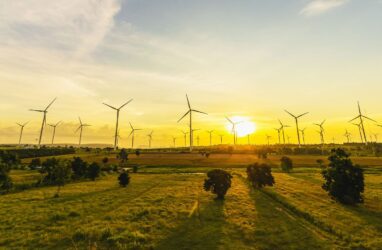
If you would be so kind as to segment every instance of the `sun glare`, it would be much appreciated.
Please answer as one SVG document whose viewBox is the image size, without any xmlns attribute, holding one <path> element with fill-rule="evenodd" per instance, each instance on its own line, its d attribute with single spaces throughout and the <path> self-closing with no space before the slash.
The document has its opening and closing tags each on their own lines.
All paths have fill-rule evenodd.
<svg viewBox="0 0 382 250">
<path fill-rule="evenodd" d="M 236 128 L 237 136 L 239 137 L 243 137 L 253 133 L 256 131 L 256 124 L 253 122 L 247 117 L 237 116 L 233 116 L 235 117 L 230 117 L 229 119 L 236 124 Z M 231 133 L 233 133 L 232 129 L 233 127 L 234 126 L 230 123 L 227 123 L 227 127 L 226 125 L 227 130 Z"/>
</svg>

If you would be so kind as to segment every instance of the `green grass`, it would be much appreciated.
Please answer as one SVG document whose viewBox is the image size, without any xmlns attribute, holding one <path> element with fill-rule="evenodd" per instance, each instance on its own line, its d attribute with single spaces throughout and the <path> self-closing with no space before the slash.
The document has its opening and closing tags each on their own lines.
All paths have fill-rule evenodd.
<svg viewBox="0 0 382 250">
<path fill-rule="evenodd" d="M 272 156 L 267 162 L 274 165 L 275 186 L 260 191 L 251 189 L 245 178 L 245 168 L 247 164 L 257 161 L 257 157 L 250 155 L 211 155 L 208 159 L 199 155 L 181 154 L 149 154 L 138 157 L 130 155 L 129 165 L 139 164 L 141 173 L 131 175 L 131 184 L 126 188 L 119 187 L 116 174 L 105 175 L 95 182 L 87 181 L 68 184 L 62 188 L 60 198 L 53 198 L 57 187 L 40 187 L 0 196 L 0 249 L 88 249 L 97 246 L 97 249 L 291 249 L 342 249 L 362 247 L 373 249 L 382 249 L 382 173 L 377 159 L 354 159 L 360 162 L 373 162 L 365 171 L 366 180 L 365 203 L 357 206 L 345 206 L 332 201 L 321 188 L 322 180 L 316 161 L 316 157 L 292 157 L 296 164 L 291 174 L 281 173 L 277 167 L 279 157 Z M 214 195 L 203 191 L 202 186 L 206 171 L 213 168 L 224 168 L 234 174 L 233 182 L 224 202 L 214 200 Z M 39 176 L 38 172 L 17 170 L 10 173 L 16 183 L 34 182 Z M 101 161 L 104 155 L 86 155 L 88 161 Z M 115 157 L 110 157 L 112 164 L 116 163 Z"/>
</svg>

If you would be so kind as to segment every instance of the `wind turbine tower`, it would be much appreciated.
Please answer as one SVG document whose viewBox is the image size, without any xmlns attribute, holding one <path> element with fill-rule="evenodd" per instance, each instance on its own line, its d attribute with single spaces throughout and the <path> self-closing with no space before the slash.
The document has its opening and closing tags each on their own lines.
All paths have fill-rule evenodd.
<svg viewBox="0 0 382 250">
<path fill-rule="evenodd" d="M 354 118 L 349 121 L 350 122 L 355 121 L 353 120 L 359 119 L 360 123 L 358 124 L 360 124 L 360 128 L 362 132 L 365 143 L 367 145 L 368 141 L 367 143 L 367 138 L 365 130 L 364 122 L 364 118 L 374 122 L 376 122 L 376 121 L 362 114 L 359 102 L 357 102 L 358 106 L 358 110 L 359 114 Z"/>
<path fill-rule="evenodd" d="M 211 130 L 207 131 L 209 134 L 210 146 L 212 146 L 212 134 L 214 131 L 215 130 Z"/>
<path fill-rule="evenodd" d="M 318 126 L 320 129 L 320 137 L 321 143 L 323 146 L 325 142 L 324 139 L 324 131 L 323 124 L 324 124 L 326 120 L 325 120 L 320 123 L 314 123 L 314 125 Z"/>
<path fill-rule="evenodd" d="M 149 139 L 149 148 L 151 148 L 152 138 L 153 131 L 151 131 L 151 133 L 147 135 Z"/>
<path fill-rule="evenodd" d="M 17 123 L 16 124 L 20 126 L 20 132 L 18 144 L 20 147 L 22 138 L 24 128 L 29 122 L 29 121 L 23 124 Z"/>
<path fill-rule="evenodd" d="M 300 133 L 298 125 L 298 119 L 305 115 L 309 113 L 309 112 L 304 113 L 297 116 L 293 115 L 293 114 L 286 110 L 284 111 L 287 113 L 295 119 L 296 126 L 297 136 L 299 148 L 301 146 L 300 139 Z"/>
<path fill-rule="evenodd" d="M 79 147 L 81 144 L 82 138 L 83 128 L 86 127 L 90 126 L 92 125 L 82 123 L 82 121 L 80 117 L 79 116 L 79 120 L 80 124 L 76 131 L 75 130 L 75 134 L 78 130 L 80 130 L 79 143 Z"/>
<path fill-rule="evenodd" d="M 285 137 L 285 128 L 290 127 L 289 125 L 284 125 L 281 121 L 280 119 L 279 121 L 280 125 L 281 125 L 280 129 L 282 133 L 283 139 L 283 144 L 285 145 L 286 142 Z"/>
<path fill-rule="evenodd" d="M 143 129 L 138 129 L 134 128 L 130 122 L 129 122 L 131 129 L 131 131 L 128 137 L 132 136 L 132 148 L 134 148 L 135 131 L 138 131 Z"/>
<path fill-rule="evenodd" d="M 52 144 L 53 145 L 54 144 L 54 140 L 56 131 L 56 127 L 62 122 L 60 121 L 55 124 L 47 124 L 54 129 L 53 130 L 51 145 Z"/>
</svg>

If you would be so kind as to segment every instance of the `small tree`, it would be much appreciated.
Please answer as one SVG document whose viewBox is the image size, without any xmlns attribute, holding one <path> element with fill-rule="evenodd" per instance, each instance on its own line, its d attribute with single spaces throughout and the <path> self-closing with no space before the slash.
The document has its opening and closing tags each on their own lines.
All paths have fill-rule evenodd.
<svg viewBox="0 0 382 250">
<path fill-rule="evenodd" d="M 35 170 L 36 168 L 41 166 L 41 162 L 40 158 L 35 158 L 33 159 L 32 159 L 28 166 L 30 166 L 28 167 L 32 170 Z"/>
<path fill-rule="evenodd" d="M 13 184 L 11 177 L 9 175 L 10 169 L 9 165 L 6 164 L 2 162 L 0 162 L 0 190 L 5 190 L 5 192 L 10 192 L 8 191 L 12 188 Z"/>
<path fill-rule="evenodd" d="M 53 184 L 57 186 L 57 191 L 54 197 L 59 197 L 59 192 L 60 194 L 61 187 L 65 185 L 67 181 L 69 181 L 71 178 L 72 172 L 71 167 L 68 162 L 64 161 L 59 161 L 58 165 L 57 165 L 53 168 L 52 175 L 54 182 Z"/>
<path fill-rule="evenodd" d="M 217 199 L 222 200 L 223 200 L 225 195 L 230 187 L 231 187 L 231 183 L 232 175 L 225 171 L 220 169 L 214 169 L 216 170 L 212 170 L 207 173 L 207 179 L 205 179 L 204 186 L 204 190 L 206 191 L 210 191 L 215 194 L 217 195 Z"/>
<path fill-rule="evenodd" d="M 119 175 L 119 177 L 118 178 L 120 186 L 122 187 L 126 187 L 129 183 L 130 182 L 130 178 L 128 172 L 124 171 Z"/>
<path fill-rule="evenodd" d="M 293 168 L 293 164 L 292 160 L 288 157 L 287 156 L 283 156 L 280 160 L 280 164 L 282 171 L 286 172 L 290 172 Z"/>
<path fill-rule="evenodd" d="M 109 158 L 108 157 L 104 157 L 102 160 L 102 162 L 105 166 L 109 161 Z"/>
<path fill-rule="evenodd" d="M 350 155 L 342 149 L 338 148 L 339 149 L 332 149 L 331 154 L 328 159 L 330 163 L 322 172 L 325 182 L 322 187 L 322 188 L 328 192 L 329 196 L 338 201 L 345 204 L 349 204 L 362 203 L 363 201 L 362 193 L 364 192 L 364 180 L 363 169 L 358 165 L 354 165 L 349 157 Z"/>
<path fill-rule="evenodd" d="M 268 185 L 269 186 L 273 186 L 275 182 L 273 176 L 271 172 L 271 168 L 269 165 L 265 164 L 261 164 L 255 163 L 256 164 L 252 164 L 247 167 L 247 177 L 248 179 L 251 183 L 253 187 L 258 189 Z"/>
<path fill-rule="evenodd" d="M 87 176 L 93 181 L 95 181 L 96 178 L 99 177 L 101 170 L 101 169 L 98 163 L 94 162 L 91 164 L 90 164 L 87 170 L 88 170 Z"/>
<path fill-rule="evenodd" d="M 123 148 L 119 153 L 118 157 L 121 162 L 121 163 L 125 163 L 128 159 L 128 154 L 126 150 L 126 149 Z"/>
<path fill-rule="evenodd" d="M 71 162 L 71 166 L 73 173 L 73 179 L 78 179 L 86 177 L 86 175 L 88 171 L 88 163 L 83 160 L 79 157 L 74 157 L 72 161 Z"/>
<path fill-rule="evenodd" d="M 139 157 L 141 153 L 139 149 L 138 148 L 135 152 L 136 156 Z"/>
</svg>

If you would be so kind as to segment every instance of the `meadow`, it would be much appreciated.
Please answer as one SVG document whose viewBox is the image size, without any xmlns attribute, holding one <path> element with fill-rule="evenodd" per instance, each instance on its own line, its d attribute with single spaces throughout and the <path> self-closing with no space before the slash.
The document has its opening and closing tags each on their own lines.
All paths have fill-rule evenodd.
<svg viewBox="0 0 382 250">
<path fill-rule="evenodd" d="M 0 249 L 351 249 L 382 249 L 382 159 L 375 157 L 355 157 L 351 159 L 364 167 L 366 188 L 364 204 L 353 206 L 342 205 L 330 199 L 321 187 L 323 181 L 317 159 L 327 160 L 325 156 L 291 156 L 295 166 L 291 173 L 282 173 L 279 168 L 280 156 L 270 155 L 268 159 L 260 160 L 254 154 L 211 154 L 208 158 L 196 153 L 144 153 L 139 156 L 129 154 L 128 166 L 139 166 L 138 173 L 131 173 L 131 183 L 125 188 L 119 187 L 116 173 L 105 174 L 96 181 L 81 181 L 64 185 L 59 198 L 53 198 L 57 187 L 39 187 L 0 196 Z M 230 172 L 233 176 L 231 189 L 229 189 L 224 201 L 215 200 L 214 195 L 203 190 L 203 183 L 207 170 L 221 168 Z M 272 166 L 276 183 L 274 187 L 267 187 L 261 190 L 254 190 L 247 182 L 245 168 L 249 163 L 264 161 Z M 39 172 L 28 170 L 15 170 L 10 173 L 15 183 L 19 184 L 33 181 L 39 178 Z M 96 161 L 100 162 L 105 156 L 109 157 L 109 164 L 118 164 L 114 154 L 85 153 L 80 156 L 89 162 Z M 70 158 L 74 155 L 65 155 L 60 158 Z M 26 159 L 22 162 L 27 163 L 31 159 Z"/>
</svg>

